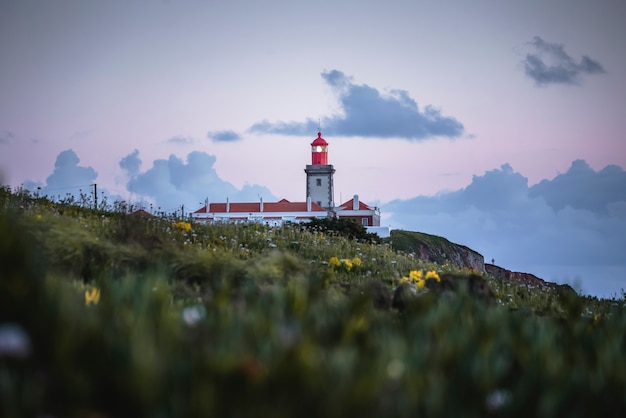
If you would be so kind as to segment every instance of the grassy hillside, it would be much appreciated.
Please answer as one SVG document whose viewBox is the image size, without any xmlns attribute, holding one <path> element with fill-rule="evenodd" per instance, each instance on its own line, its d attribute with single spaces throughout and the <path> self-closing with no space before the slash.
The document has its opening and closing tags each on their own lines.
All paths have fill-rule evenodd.
<svg viewBox="0 0 626 418">
<path fill-rule="evenodd" d="M 0 190 L 0 417 L 43 416 L 288 416 L 567 416 L 612 415 L 626 407 L 626 324 L 625 299 L 605 300 L 508 283 L 447 262 L 426 262 L 390 244 L 373 244 L 291 225 L 275 229 L 256 224 L 200 225 L 163 214 L 157 217 L 135 216 L 110 208 L 96 211 L 68 202 L 61 204 L 4 189 Z"/>
<path fill-rule="evenodd" d="M 392 230 L 390 238 L 391 243 L 394 250 L 411 256 L 443 265 L 447 264 L 451 264 L 457 267 L 478 270 L 478 272 L 484 273 L 484 260 L 482 255 L 471 249 L 465 246 L 453 243 L 445 238 L 420 232 L 401 230 Z"/>
</svg>

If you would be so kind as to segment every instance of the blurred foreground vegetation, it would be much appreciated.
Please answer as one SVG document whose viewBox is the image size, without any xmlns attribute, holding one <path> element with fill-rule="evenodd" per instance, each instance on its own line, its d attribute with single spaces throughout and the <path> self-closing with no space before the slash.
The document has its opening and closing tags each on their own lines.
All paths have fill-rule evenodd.
<svg viewBox="0 0 626 418">
<path fill-rule="evenodd" d="M 203 225 L 162 213 L 157 216 L 130 214 L 122 207 L 90 209 L 75 202 L 55 202 L 3 187 L 0 191 L 0 417 L 143 417 L 297 417 L 530 416 L 534 417 L 619 416 L 626 408 L 626 298 L 601 299 L 579 296 L 568 287 L 539 289 L 499 280 L 447 264 L 427 263 L 395 251 L 390 243 L 345 237 L 329 229 L 319 230 L 293 225 L 276 228 L 255 224 Z"/>
</svg>

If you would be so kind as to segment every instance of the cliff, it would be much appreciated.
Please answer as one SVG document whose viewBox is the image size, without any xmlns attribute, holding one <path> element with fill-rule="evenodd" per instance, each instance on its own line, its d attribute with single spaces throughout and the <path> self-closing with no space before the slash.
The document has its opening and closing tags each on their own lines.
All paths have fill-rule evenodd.
<svg viewBox="0 0 626 418">
<path fill-rule="evenodd" d="M 556 288 L 560 286 L 555 283 L 546 281 L 532 274 L 518 272 L 514 272 L 492 264 L 485 264 L 485 269 L 486 273 L 496 278 L 508 281 L 513 281 L 535 287 L 543 287 Z"/>
<path fill-rule="evenodd" d="M 558 288 L 567 285 L 560 285 L 546 281 L 532 274 L 519 272 L 514 272 L 492 264 L 485 264 L 483 255 L 463 245 L 456 244 L 442 237 L 418 232 L 399 230 L 391 230 L 391 244 L 393 249 L 412 255 L 418 259 L 443 264 L 447 263 L 460 268 L 467 268 L 491 275 L 496 278 L 536 287 Z"/>
<path fill-rule="evenodd" d="M 407 254 L 412 254 L 417 258 L 439 264 L 449 263 L 460 268 L 469 268 L 485 274 L 485 268 L 484 257 L 479 253 L 465 246 L 453 243 L 442 237 L 418 232 L 399 230 L 392 230 L 390 234 L 391 245 L 394 250 L 403 252 Z"/>
</svg>

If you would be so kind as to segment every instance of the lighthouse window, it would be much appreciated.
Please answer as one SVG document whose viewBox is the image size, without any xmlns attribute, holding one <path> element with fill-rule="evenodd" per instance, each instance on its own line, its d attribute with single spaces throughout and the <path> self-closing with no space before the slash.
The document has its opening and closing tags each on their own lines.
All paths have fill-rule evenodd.
<svg viewBox="0 0 626 418">
<path fill-rule="evenodd" d="M 362 225 L 364 226 L 368 226 L 368 219 L 366 218 L 362 218 Z"/>
<path fill-rule="evenodd" d="M 316 178 L 316 186 L 321 186 L 322 184 L 322 180 L 318 178 L 317 180 Z"/>
</svg>

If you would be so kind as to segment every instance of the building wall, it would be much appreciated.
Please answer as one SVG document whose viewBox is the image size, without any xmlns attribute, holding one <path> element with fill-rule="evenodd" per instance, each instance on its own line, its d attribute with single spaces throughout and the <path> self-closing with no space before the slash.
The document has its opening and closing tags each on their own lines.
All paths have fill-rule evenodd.
<svg viewBox="0 0 626 418">
<path fill-rule="evenodd" d="M 341 216 L 341 215 L 340 211 L 337 215 L 339 219 L 353 219 L 359 224 L 365 226 L 375 226 L 373 220 L 373 216 L 366 216 L 368 215 L 362 216 Z M 363 225 L 363 219 L 367 219 L 367 224 Z"/>
<path fill-rule="evenodd" d="M 380 217 L 379 213 L 375 210 L 350 210 L 344 209 L 336 212 L 336 216 L 340 218 L 347 218 L 354 219 L 360 224 L 362 224 L 362 219 L 367 217 L 368 221 L 368 226 L 380 226 Z"/>
<path fill-rule="evenodd" d="M 334 207 L 334 195 L 333 174 L 335 171 L 332 165 L 307 165 L 305 171 L 307 175 L 306 184 L 306 189 L 307 197 L 310 196 L 312 201 L 317 203 L 323 207 L 329 209 Z"/>
<path fill-rule="evenodd" d="M 192 213 L 191 218 L 196 221 L 209 222 L 209 223 L 220 222 L 248 223 L 252 222 L 261 223 L 273 226 L 281 225 L 286 222 L 295 222 L 293 223 L 309 222 L 311 218 L 326 218 L 330 215 L 326 212 L 321 212 L 317 211 L 315 212 L 254 212 L 250 213 L 234 212 L 210 213 Z"/>
</svg>

